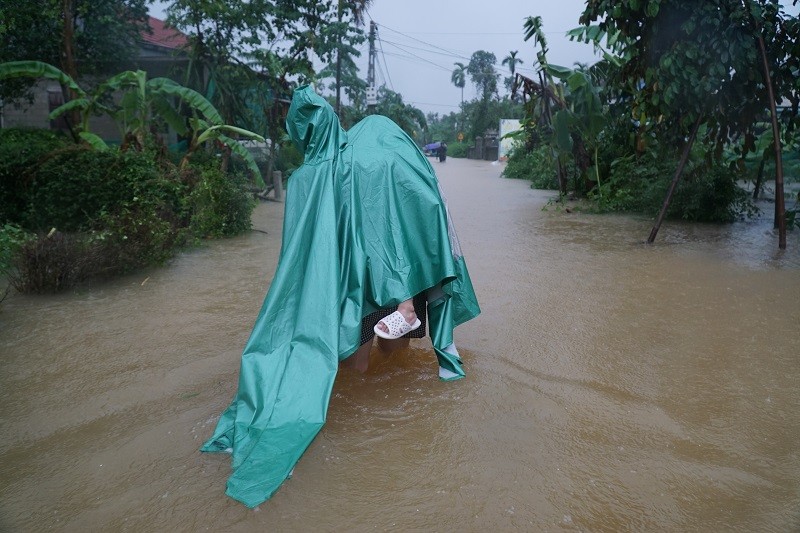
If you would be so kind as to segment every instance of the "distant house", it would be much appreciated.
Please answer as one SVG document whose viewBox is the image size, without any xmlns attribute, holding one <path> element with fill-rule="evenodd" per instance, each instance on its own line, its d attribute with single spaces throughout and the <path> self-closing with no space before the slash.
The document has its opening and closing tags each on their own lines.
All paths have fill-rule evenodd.
<svg viewBox="0 0 800 533">
<path fill-rule="evenodd" d="M 139 52 L 138 67 L 148 72 L 149 77 L 175 77 L 176 72 L 184 73 L 189 61 L 187 50 L 189 43 L 187 36 L 177 30 L 166 27 L 164 22 L 153 17 L 149 17 L 149 23 L 152 33 L 143 33 Z"/>
<path fill-rule="evenodd" d="M 174 29 L 165 27 L 165 22 L 150 16 L 149 23 L 152 33 L 143 32 L 138 55 L 134 64 L 122 67 L 121 69 L 140 69 L 148 72 L 148 77 L 169 77 L 180 83 L 184 81 L 182 76 L 189 63 L 187 49 L 189 42 L 186 35 Z M 28 127 L 56 129 L 66 129 L 66 124 L 61 120 L 51 121 L 48 116 L 50 112 L 64 103 L 61 87 L 57 82 L 49 80 L 40 80 L 34 88 L 34 102 L 30 105 L 3 105 L 0 101 L 0 127 Z M 93 117 L 90 121 L 90 129 L 108 142 L 120 142 L 120 133 L 111 119 L 107 117 Z M 167 142 L 175 142 L 175 132 L 167 135 Z"/>
</svg>

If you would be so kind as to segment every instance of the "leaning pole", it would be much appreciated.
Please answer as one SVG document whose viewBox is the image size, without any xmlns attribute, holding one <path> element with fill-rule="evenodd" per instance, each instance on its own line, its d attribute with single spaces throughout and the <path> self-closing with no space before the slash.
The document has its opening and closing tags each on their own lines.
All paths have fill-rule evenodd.
<svg viewBox="0 0 800 533">
<path fill-rule="evenodd" d="M 694 125 L 690 135 L 687 141 L 677 168 L 658 216 L 655 224 L 647 240 L 647 244 L 652 244 L 655 239 L 671 202 L 672 197 L 688 160 L 689 155 L 702 119 L 702 115 L 699 115 Z"/>
</svg>

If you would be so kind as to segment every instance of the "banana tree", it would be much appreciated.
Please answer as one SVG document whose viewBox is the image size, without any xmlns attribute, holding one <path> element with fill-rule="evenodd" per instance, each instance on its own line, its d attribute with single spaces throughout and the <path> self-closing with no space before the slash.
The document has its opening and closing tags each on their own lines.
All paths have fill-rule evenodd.
<svg viewBox="0 0 800 533">
<path fill-rule="evenodd" d="M 593 152 L 593 167 L 598 194 L 602 199 L 602 191 L 598 161 L 599 140 L 607 119 L 597 88 L 586 72 L 548 64 L 545 69 L 549 75 L 562 81 L 565 85 L 565 101 L 567 105 L 554 114 L 553 123 L 555 143 L 560 153 L 571 151 L 582 176 L 587 179 L 590 167 L 584 155 L 587 148 Z"/>
<path fill-rule="evenodd" d="M 248 168 L 252 173 L 259 187 L 266 187 L 254 157 L 245 147 L 234 138 L 227 134 L 231 134 L 265 143 L 264 137 L 245 129 L 223 124 L 215 124 L 196 117 L 189 120 L 191 126 L 192 136 L 189 147 L 180 164 L 181 168 L 186 166 L 192 154 L 207 142 L 212 141 L 220 143 L 227 147 L 235 154 L 242 158 Z"/>
<path fill-rule="evenodd" d="M 44 62 L 38 61 L 27 60 L 25 61 L 13 61 L 0 64 L 0 80 L 18 78 L 42 78 L 56 81 L 63 86 L 69 89 L 80 98 L 84 98 L 86 94 L 73 78 L 56 67 Z M 70 130 L 76 140 L 79 132 L 78 127 L 74 124 L 70 123 Z"/>
<path fill-rule="evenodd" d="M 192 142 L 183 163 L 199 146 L 208 141 L 215 140 L 227 146 L 243 159 L 259 185 L 263 186 L 263 179 L 252 155 L 238 141 L 222 132 L 228 132 L 241 137 L 263 141 L 263 137 L 247 130 L 224 124 L 221 116 L 214 106 L 200 94 L 167 78 L 148 79 L 145 71 L 126 71 L 113 76 L 88 93 L 79 87 L 73 79 L 54 66 L 39 61 L 22 61 L 0 64 L 0 79 L 19 77 L 42 77 L 55 80 L 73 90 L 78 97 L 53 110 L 50 114 L 51 120 L 70 111 L 80 111 L 81 121 L 77 127 L 79 137 L 96 149 L 108 149 L 107 144 L 99 137 L 89 131 L 89 118 L 95 113 L 104 113 L 112 117 L 120 128 L 124 148 L 142 149 L 155 117 L 161 118 L 180 135 L 192 135 Z M 176 101 L 185 106 L 193 115 L 188 121 L 175 105 Z M 111 96 L 122 92 L 122 96 L 115 104 Z"/>
</svg>

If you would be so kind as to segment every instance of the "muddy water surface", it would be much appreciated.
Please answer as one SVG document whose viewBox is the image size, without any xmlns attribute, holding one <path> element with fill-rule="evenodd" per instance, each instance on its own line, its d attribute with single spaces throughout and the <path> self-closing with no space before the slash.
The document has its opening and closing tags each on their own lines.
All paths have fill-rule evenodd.
<svg viewBox="0 0 800 533">
<path fill-rule="evenodd" d="M 799 531 L 800 522 L 800 240 L 791 234 L 787 253 L 777 253 L 777 238 L 767 222 L 720 227 L 666 223 L 655 246 L 643 246 L 650 220 L 542 210 L 550 194 L 529 189 L 526 183 L 501 179 L 499 165 L 451 159 L 435 166 L 446 192 L 484 314 L 456 331 L 468 378 L 454 383 L 439 382 L 429 340 L 416 341 L 407 352 L 386 357 L 374 350 L 371 372 L 363 376 L 343 369 L 337 377 L 327 423 L 278 494 L 253 511 L 223 495 L 230 458 L 197 452 L 235 392 L 239 356 L 273 274 L 280 245 L 281 204 L 261 204 L 254 215 L 255 232 L 183 254 L 172 265 L 53 297 L 12 296 L 0 305 L 0 531 L 310 531 L 374 530 L 501 531 Z"/>
</svg>

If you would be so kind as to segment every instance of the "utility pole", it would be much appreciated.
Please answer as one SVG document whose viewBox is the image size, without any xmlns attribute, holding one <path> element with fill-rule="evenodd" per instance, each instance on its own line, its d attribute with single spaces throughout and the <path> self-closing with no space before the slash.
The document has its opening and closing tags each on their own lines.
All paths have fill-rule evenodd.
<svg viewBox="0 0 800 533">
<path fill-rule="evenodd" d="M 377 96 L 375 84 L 375 62 L 376 58 L 375 41 L 377 30 L 377 25 L 374 21 L 370 21 L 369 45 L 368 69 L 366 95 L 366 101 L 368 113 L 373 113 L 377 100 Z"/>
<path fill-rule="evenodd" d="M 341 71 L 342 63 L 341 65 L 342 43 L 343 37 L 338 35 L 336 65 L 336 90 L 335 111 L 338 117 L 340 116 L 341 108 Z M 340 28 L 343 18 L 343 9 L 342 0 L 339 0 L 338 5 L 338 12 L 337 19 Z"/>
</svg>

